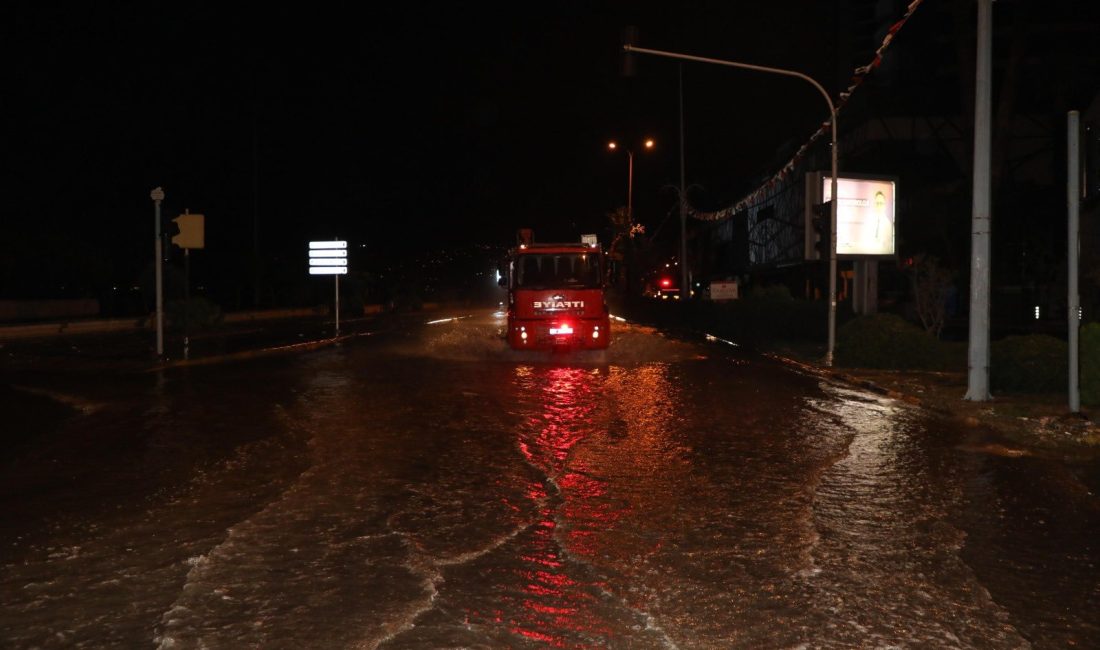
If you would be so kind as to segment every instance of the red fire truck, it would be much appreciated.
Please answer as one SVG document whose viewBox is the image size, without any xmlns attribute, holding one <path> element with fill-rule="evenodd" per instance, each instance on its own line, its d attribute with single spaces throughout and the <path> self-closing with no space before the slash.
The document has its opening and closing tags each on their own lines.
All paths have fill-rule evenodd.
<svg viewBox="0 0 1100 650">
<path fill-rule="evenodd" d="M 610 337 L 610 318 L 604 295 L 603 254 L 598 244 L 578 243 L 541 244 L 531 242 L 521 243 L 511 250 L 501 270 L 500 285 L 508 288 L 507 323 L 507 338 L 511 348 L 535 350 L 581 349 L 607 349 Z"/>
</svg>

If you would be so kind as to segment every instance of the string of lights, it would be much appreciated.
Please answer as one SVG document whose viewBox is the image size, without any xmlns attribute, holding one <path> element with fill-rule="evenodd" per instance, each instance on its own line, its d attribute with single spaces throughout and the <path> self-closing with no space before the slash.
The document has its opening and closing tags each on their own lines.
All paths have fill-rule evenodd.
<svg viewBox="0 0 1100 650">
<path fill-rule="evenodd" d="M 713 212 L 696 211 L 689 203 L 686 210 L 692 218 L 702 221 L 722 221 L 759 202 L 764 195 L 774 189 L 776 185 L 785 182 L 794 172 L 815 142 L 829 133 L 830 125 L 826 120 L 797 151 L 787 163 L 767 181 L 729 207 Z M 905 14 L 890 27 L 870 62 L 855 69 L 848 87 L 841 92 L 835 108 L 838 116 L 850 97 L 869 75 L 880 66 L 884 53 L 900 30 L 924 0 L 912 0 L 907 6 Z"/>
</svg>

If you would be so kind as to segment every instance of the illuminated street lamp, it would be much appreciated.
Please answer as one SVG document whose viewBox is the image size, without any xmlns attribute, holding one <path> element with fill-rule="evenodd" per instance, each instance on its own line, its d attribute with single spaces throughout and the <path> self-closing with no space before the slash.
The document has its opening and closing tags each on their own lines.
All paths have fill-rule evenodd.
<svg viewBox="0 0 1100 650">
<path fill-rule="evenodd" d="M 634 153 L 632 149 L 627 149 L 628 161 L 628 199 L 627 210 L 628 222 L 633 224 L 632 204 L 633 182 L 633 159 Z M 646 150 L 653 149 L 655 145 L 655 141 L 650 138 L 644 141 L 643 145 Z M 619 145 L 614 141 L 610 141 L 608 145 L 609 150 L 614 151 L 618 149 Z"/>
</svg>

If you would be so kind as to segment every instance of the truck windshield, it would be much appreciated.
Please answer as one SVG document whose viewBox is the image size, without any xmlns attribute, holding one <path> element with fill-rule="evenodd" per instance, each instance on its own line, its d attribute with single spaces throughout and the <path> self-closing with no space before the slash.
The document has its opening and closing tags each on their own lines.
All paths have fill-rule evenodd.
<svg viewBox="0 0 1100 650">
<path fill-rule="evenodd" d="M 516 288 L 540 289 L 555 288 L 600 288 L 601 282 L 598 255 L 583 253 L 544 253 L 542 254 L 526 254 L 518 257 L 516 269 Z"/>
</svg>

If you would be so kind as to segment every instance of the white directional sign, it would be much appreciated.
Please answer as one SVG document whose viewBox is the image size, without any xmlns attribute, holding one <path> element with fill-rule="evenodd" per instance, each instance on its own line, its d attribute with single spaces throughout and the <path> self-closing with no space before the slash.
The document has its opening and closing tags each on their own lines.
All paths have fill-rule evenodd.
<svg viewBox="0 0 1100 650">
<path fill-rule="evenodd" d="M 338 275 L 347 274 L 348 270 L 347 261 L 347 241 L 310 241 L 309 247 L 310 275 Z"/>
<path fill-rule="evenodd" d="M 340 303 L 339 276 L 348 273 L 347 258 L 347 242 L 340 240 L 331 241 L 309 241 L 310 275 L 334 275 L 335 299 L 334 297 L 335 336 L 339 338 L 340 328 Z"/>
</svg>

